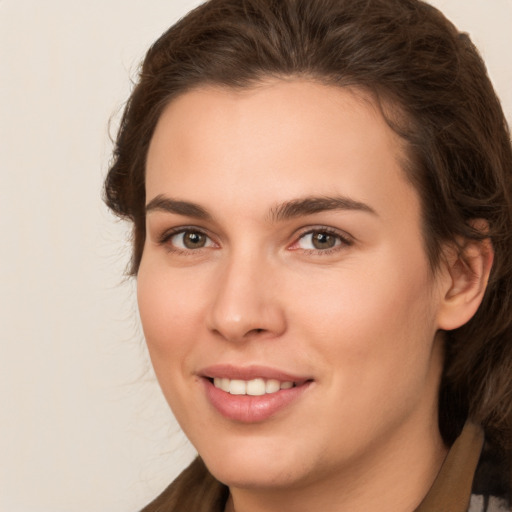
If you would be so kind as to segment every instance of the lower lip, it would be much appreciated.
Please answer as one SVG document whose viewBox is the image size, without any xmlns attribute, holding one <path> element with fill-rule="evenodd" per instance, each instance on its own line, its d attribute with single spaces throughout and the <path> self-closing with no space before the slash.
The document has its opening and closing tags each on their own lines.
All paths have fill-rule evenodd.
<svg viewBox="0 0 512 512">
<path fill-rule="evenodd" d="M 244 423 L 253 423 L 265 421 L 289 406 L 298 399 L 308 388 L 311 383 L 310 381 L 298 386 L 259 396 L 241 395 L 233 395 L 215 387 L 211 381 L 205 378 L 204 379 L 206 394 L 210 402 L 221 415 L 228 419 Z"/>
</svg>

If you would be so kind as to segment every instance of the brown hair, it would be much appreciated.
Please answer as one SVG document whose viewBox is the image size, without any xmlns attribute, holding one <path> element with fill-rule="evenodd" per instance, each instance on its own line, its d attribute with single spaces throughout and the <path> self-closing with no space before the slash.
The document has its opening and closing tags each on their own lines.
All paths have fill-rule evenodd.
<svg viewBox="0 0 512 512">
<path fill-rule="evenodd" d="M 490 439 L 512 443 L 512 151 L 507 123 L 481 58 L 467 35 L 459 32 L 440 12 L 420 0 L 210 0 L 191 12 L 159 38 L 146 55 L 138 81 L 124 111 L 111 166 L 104 186 L 107 205 L 117 214 L 134 222 L 131 273 L 137 274 L 145 239 L 145 160 L 152 134 L 164 107 L 178 95 L 202 85 L 214 84 L 237 88 L 248 87 L 268 77 L 305 77 L 328 84 L 359 87 L 370 91 L 379 99 L 390 125 L 405 139 L 408 153 L 407 174 L 421 195 L 426 249 L 433 268 L 438 264 L 441 245 L 448 240 L 491 238 L 496 256 L 484 301 L 475 316 L 464 326 L 446 334 L 446 359 L 440 394 L 440 429 L 447 443 L 451 443 L 468 415 L 483 425 Z M 485 219 L 490 229 L 485 234 L 473 228 L 472 219 Z"/>
</svg>

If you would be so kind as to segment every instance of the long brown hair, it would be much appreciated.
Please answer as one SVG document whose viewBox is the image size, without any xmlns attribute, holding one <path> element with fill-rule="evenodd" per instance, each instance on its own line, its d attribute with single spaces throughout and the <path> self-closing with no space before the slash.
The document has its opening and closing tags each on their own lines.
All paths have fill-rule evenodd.
<svg viewBox="0 0 512 512">
<path fill-rule="evenodd" d="M 152 134 L 164 107 L 178 95 L 207 83 L 236 88 L 249 87 L 268 77 L 303 77 L 329 84 L 358 87 L 371 91 L 378 98 L 390 125 L 405 139 L 408 157 L 405 171 L 421 196 L 425 245 L 433 270 L 439 262 L 441 244 L 450 240 L 491 238 L 496 256 L 484 301 L 475 316 L 464 326 L 446 334 L 446 359 L 440 394 L 440 430 L 447 443 L 452 443 L 467 415 L 483 425 L 489 438 L 504 445 L 512 441 L 512 149 L 506 120 L 481 58 L 468 36 L 457 30 L 440 12 L 420 0 L 210 0 L 197 8 L 163 34 L 147 52 L 139 78 L 124 111 L 111 166 L 104 186 L 107 205 L 117 214 L 134 222 L 131 273 L 137 274 L 145 239 L 145 160 Z M 485 219 L 490 227 L 485 234 L 473 228 L 473 219 Z"/>
</svg>

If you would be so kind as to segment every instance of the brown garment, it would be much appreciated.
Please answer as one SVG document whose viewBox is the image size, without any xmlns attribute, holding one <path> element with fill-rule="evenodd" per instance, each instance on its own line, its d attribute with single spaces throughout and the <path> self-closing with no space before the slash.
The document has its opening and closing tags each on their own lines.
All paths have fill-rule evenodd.
<svg viewBox="0 0 512 512">
<path fill-rule="evenodd" d="M 471 422 L 467 422 L 462 432 L 452 446 L 431 488 L 422 502 L 415 512 L 467 512 L 469 505 L 473 480 L 483 445 L 484 439 L 483 429 Z"/>
<path fill-rule="evenodd" d="M 472 500 L 470 509 L 471 490 L 475 472 L 483 445 L 484 437 L 482 428 L 468 421 L 462 432 L 451 448 L 431 488 L 420 505 L 414 512 L 468 512 L 484 510 L 478 507 L 478 499 Z M 209 472 L 201 459 L 197 457 L 161 495 L 140 512 L 224 512 L 225 505 L 229 495 L 229 489 L 214 478 Z"/>
</svg>

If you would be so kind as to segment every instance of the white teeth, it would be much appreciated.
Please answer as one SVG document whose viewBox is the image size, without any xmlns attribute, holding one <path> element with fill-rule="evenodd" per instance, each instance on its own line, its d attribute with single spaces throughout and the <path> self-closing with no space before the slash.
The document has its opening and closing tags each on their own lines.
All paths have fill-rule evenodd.
<svg viewBox="0 0 512 512">
<path fill-rule="evenodd" d="M 221 380 L 220 387 L 223 391 L 228 392 L 229 392 L 230 384 L 230 379 L 226 378 L 219 379 Z"/>
<path fill-rule="evenodd" d="M 224 378 L 214 378 L 214 386 L 221 389 L 226 392 L 230 392 L 230 379 Z"/>
<path fill-rule="evenodd" d="M 235 395 L 246 395 L 247 385 L 246 381 L 234 379 L 230 381 L 229 389 L 229 393 Z"/>
<path fill-rule="evenodd" d="M 272 393 L 276 392 L 280 390 L 280 384 L 279 380 L 271 379 L 266 382 L 266 384 L 265 389 L 266 393 Z"/>
<path fill-rule="evenodd" d="M 294 383 L 290 381 L 281 382 L 275 379 L 266 380 L 262 378 L 258 378 L 248 381 L 237 379 L 232 379 L 216 377 L 212 380 L 215 387 L 234 395 L 240 395 L 261 396 L 265 394 L 269 394 L 274 393 L 280 390 L 285 390 L 294 387 Z"/>
<path fill-rule="evenodd" d="M 258 378 L 247 382 L 247 394 L 249 395 L 256 396 L 260 396 L 265 394 L 266 390 L 265 382 L 262 378 Z"/>
</svg>

